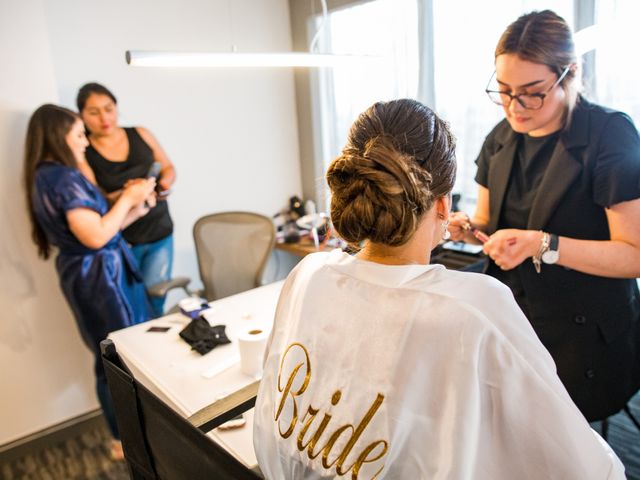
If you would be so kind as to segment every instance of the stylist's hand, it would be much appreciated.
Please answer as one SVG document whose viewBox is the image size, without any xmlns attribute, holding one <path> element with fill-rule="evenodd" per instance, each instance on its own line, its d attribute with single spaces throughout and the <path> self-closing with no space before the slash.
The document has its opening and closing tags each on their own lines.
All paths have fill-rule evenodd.
<svg viewBox="0 0 640 480">
<path fill-rule="evenodd" d="M 483 251 L 495 262 L 497 266 L 503 270 L 510 270 L 521 264 L 528 258 L 536 255 L 539 249 L 542 235 L 541 231 L 513 229 L 503 229 L 495 232 L 484 245 Z"/>
<path fill-rule="evenodd" d="M 132 207 L 130 211 L 130 215 L 134 220 L 142 217 L 149 213 L 151 209 L 155 206 L 155 198 L 153 194 L 149 198 L 154 198 L 153 203 L 151 203 L 148 199 Z"/>
<path fill-rule="evenodd" d="M 117 201 L 120 197 L 122 195 L 123 189 L 119 189 L 112 192 L 106 193 L 105 196 L 107 199 L 110 205 L 112 205 L 117 202 Z"/>
<path fill-rule="evenodd" d="M 157 198 L 158 198 L 157 194 L 154 189 L 154 191 L 144 200 L 144 205 L 150 209 L 155 207 L 157 203 Z"/>
<path fill-rule="evenodd" d="M 161 175 L 158 181 L 159 190 L 161 191 L 165 191 L 169 190 L 171 186 L 171 182 L 165 177 L 167 176 L 164 177 Z"/>
<path fill-rule="evenodd" d="M 458 211 L 459 212 L 452 212 L 449 216 L 449 222 L 448 229 L 451 235 L 450 239 L 454 241 L 464 241 L 466 236 L 467 232 L 464 227 L 470 224 L 470 218 L 466 213 Z"/>
<path fill-rule="evenodd" d="M 123 190 L 122 197 L 126 197 L 131 201 L 133 205 L 137 205 L 143 203 L 149 196 L 153 194 L 155 188 L 156 182 L 155 178 L 149 178 L 147 179 L 137 179 L 128 181 Z"/>
</svg>

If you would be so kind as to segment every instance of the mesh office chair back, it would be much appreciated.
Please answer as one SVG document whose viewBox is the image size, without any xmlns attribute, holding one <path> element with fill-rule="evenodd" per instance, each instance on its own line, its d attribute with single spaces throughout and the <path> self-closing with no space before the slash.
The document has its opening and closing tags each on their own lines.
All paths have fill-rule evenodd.
<svg viewBox="0 0 640 480">
<path fill-rule="evenodd" d="M 207 300 L 215 300 L 260 286 L 263 272 L 275 244 L 275 229 L 272 221 L 269 217 L 249 212 L 224 212 L 204 216 L 195 223 L 193 230 L 200 274 L 204 287 L 204 295 Z"/>
<path fill-rule="evenodd" d="M 200 429 L 194 426 L 136 380 L 123 364 L 112 341 L 108 339 L 101 342 L 102 356 L 108 383 L 113 402 L 126 460 L 129 464 L 132 478 L 136 480 L 211 480 L 257 480 L 262 478 L 246 467 L 204 433 L 216 427 L 239 413 L 237 408 L 210 420 Z"/>
</svg>

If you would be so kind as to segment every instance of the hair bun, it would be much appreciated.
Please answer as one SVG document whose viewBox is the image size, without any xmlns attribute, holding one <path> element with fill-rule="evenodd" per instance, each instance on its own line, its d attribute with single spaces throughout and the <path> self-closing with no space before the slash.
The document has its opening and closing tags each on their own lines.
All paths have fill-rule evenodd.
<svg viewBox="0 0 640 480">
<path fill-rule="evenodd" d="M 455 176 L 455 161 L 453 139 L 446 126 L 433 112 L 418 102 L 406 99 L 376 104 L 363 113 L 353 125 L 347 143 L 340 156 L 333 161 L 327 172 L 327 181 L 332 193 L 331 216 L 334 227 L 346 242 L 356 244 L 367 239 L 374 242 L 394 246 L 405 244 L 414 233 L 424 213 L 430 209 L 436 197 L 450 192 Z M 438 183 L 435 187 L 430 165 L 438 175 Z"/>
<path fill-rule="evenodd" d="M 331 215 L 334 225 L 347 242 L 356 243 L 366 239 L 390 245 L 401 245 L 407 242 L 415 230 L 420 218 L 431 203 L 432 195 L 429 190 L 431 178 L 428 172 L 418 167 L 414 158 L 398 151 L 389 137 L 380 136 L 369 139 L 363 152 L 348 146 L 334 163 L 327 177 L 330 187 L 334 193 L 332 201 Z"/>
</svg>

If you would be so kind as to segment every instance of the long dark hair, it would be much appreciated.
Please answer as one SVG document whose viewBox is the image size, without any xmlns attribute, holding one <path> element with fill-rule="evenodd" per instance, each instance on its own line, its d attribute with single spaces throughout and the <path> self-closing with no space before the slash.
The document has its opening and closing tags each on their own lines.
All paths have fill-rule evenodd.
<svg viewBox="0 0 640 480">
<path fill-rule="evenodd" d="M 46 104 L 39 107 L 32 115 L 28 124 L 25 146 L 24 169 L 23 173 L 29 219 L 31 223 L 32 238 L 38 249 L 39 256 L 45 259 L 49 258 L 51 251 L 51 246 L 44 231 L 36 219 L 33 206 L 34 187 L 36 169 L 42 162 L 47 161 L 53 162 L 67 166 L 77 168 L 77 162 L 65 138 L 78 118 L 80 117 L 71 110 L 51 104 Z"/>
</svg>

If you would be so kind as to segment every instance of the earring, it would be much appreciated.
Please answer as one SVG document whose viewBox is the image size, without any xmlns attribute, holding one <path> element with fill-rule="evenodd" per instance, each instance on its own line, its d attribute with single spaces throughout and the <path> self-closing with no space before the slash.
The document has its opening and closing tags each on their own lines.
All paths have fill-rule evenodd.
<svg viewBox="0 0 640 480">
<path fill-rule="evenodd" d="M 447 239 L 448 241 L 451 236 L 451 234 L 448 229 L 449 223 L 449 221 L 447 220 L 442 223 L 442 228 L 443 230 L 442 235 L 442 239 L 446 241 Z"/>
</svg>

